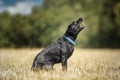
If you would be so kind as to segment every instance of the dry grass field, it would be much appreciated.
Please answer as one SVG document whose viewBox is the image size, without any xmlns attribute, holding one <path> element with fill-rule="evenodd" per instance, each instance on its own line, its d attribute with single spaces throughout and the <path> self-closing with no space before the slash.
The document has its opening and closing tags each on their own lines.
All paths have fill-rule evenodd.
<svg viewBox="0 0 120 80">
<path fill-rule="evenodd" d="M 33 72 L 30 70 L 32 63 L 33 60 L 36 55 L 40 50 L 38 49 L 0 49 L 0 80 L 120 80 L 120 50 L 118 49 L 113 50 L 109 49 L 75 49 L 74 54 L 69 58 L 68 63 L 68 71 L 66 72 L 62 72 L 61 67 L 62 69 L 61 64 L 57 64 L 54 66 L 54 70 L 46 71 Z"/>
</svg>

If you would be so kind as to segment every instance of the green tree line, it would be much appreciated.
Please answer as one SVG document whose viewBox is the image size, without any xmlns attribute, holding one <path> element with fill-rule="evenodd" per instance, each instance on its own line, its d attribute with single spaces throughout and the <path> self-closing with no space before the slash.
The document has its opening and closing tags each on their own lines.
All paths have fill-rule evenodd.
<svg viewBox="0 0 120 80">
<path fill-rule="evenodd" d="M 1 48 L 12 47 L 18 48 L 23 47 L 43 47 L 49 44 L 54 41 L 59 37 L 64 34 L 65 31 L 67 27 L 72 21 L 77 19 L 81 16 L 84 20 L 85 25 L 86 23 L 86 28 L 78 35 L 77 44 L 78 47 L 98 48 L 120 48 L 120 1 L 118 0 L 70 0 L 44 0 L 41 6 L 36 6 L 32 9 L 32 13 L 28 15 L 21 15 L 19 14 L 11 15 L 6 11 L 0 14 L 0 46 Z"/>
</svg>

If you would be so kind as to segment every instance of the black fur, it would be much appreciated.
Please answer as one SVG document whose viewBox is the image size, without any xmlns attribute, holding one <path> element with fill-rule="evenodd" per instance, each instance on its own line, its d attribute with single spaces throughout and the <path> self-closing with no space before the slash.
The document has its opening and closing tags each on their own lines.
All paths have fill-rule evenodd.
<svg viewBox="0 0 120 80">
<path fill-rule="evenodd" d="M 82 18 L 78 19 L 77 21 L 73 21 L 68 27 L 66 31 L 62 37 L 58 38 L 59 39 L 55 42 L 49 45 L 40 52 L 38 54 L 35 58 L 33 62 L 32 69 L 33 70 L 40 69 L 38 68 L 43 69 L 53 69 L 53 65 L 57 63 L 62 63 L 62 69 L 63 71 L 67 70 L 67 60 L 72 54 L 74 50 L 74 45 L 63 36 L 66 36 L 73 40 L 74 41 L 76 40 L 78 33 L 85 27 L 81 27 L 80 24 L 82 22 Z"/>
</svg>

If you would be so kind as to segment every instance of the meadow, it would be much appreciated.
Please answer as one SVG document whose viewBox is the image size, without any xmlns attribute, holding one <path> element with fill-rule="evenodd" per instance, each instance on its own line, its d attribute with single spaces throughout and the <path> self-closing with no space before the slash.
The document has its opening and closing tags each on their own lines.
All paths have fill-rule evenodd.
<svg viewBox="0 0 120 80">
<path fill-rule="evenodd" d="M 33 60 L 36 55 L 41 49 L 35 49 L 37 48 L 30 49 L 26 48 L 28 49 L 0 49 L 0 80 L 120 80 L 120 49 L 80 49 L 76 48 L 73 54 L 68 60 L 68 68 L 67 72 L 63 72 L 62 69 L 61 64 L 57 64 L 54 66 L 54 70 L 46 71 L 45 70 L 36 72 L 31 71 L 31 67 Z"/>
</svg>

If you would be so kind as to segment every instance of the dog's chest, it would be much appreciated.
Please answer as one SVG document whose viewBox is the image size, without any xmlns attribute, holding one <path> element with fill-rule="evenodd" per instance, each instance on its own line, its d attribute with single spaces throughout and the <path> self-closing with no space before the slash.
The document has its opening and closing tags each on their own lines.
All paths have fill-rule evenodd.
<svg viewBox="0 0 120 80">
<path fill-rule="evenodd" d="M 71 56 L 74 50 L 74 47 L 70 44 L 65 43 L 63 42 L 61 46 L 61 50 L 63 55 L 64 55 L 68 58 Z"/>
<path fill-rule="evenodd" d="M 73 54 L 74 48 L 75 47 L 68 46 L 66 53 L 67 58 L 68 58 Z"/>
</svg>

